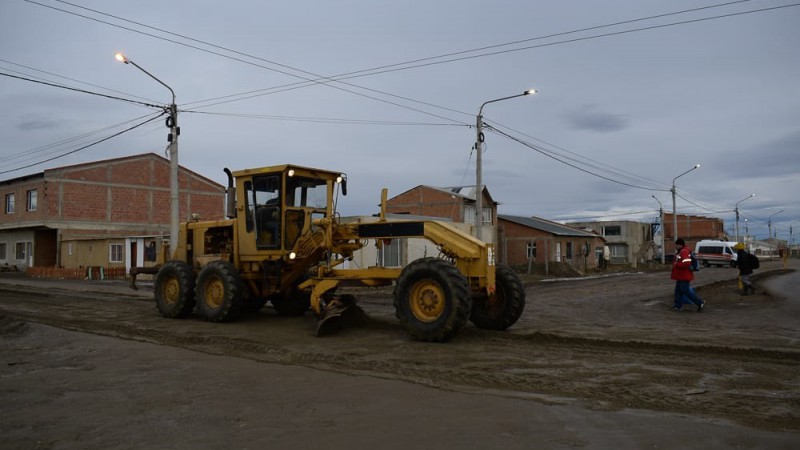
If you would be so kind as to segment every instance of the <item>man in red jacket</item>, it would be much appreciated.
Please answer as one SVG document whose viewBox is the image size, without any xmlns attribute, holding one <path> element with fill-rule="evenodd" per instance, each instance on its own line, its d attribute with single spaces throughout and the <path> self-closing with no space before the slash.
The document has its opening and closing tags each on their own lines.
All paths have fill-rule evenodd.
<svg viewBox="0 0 800 450">
<path fill-rule="evenodd" d="M 694 277 L 691 268 L 691 261 L 690 250 L 686 248 L 684 240 L 679 238 L 675 241 L 676 253 L 674 257 L 671 275 L 671 279 L 676 280 L 674 295 L 674 305 L 672 309 L 675 311 L 682 311 L 682 305 L 685 299 L 697 307 L 697 312 L 702 312 L 704 308 L 704 301 L 696 295 L 690 284 Z"/>
</svg>

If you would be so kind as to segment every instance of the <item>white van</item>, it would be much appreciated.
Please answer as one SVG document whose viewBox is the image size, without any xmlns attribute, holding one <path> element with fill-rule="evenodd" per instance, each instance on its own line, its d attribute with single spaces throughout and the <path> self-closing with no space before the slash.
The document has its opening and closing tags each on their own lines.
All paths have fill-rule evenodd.
<svg viewBox="0 0 800 450">
<path fill-rule="evenodd" d="M 704 267 L 708 267 L 712 265 L 716 265 L 723 266 L 728 265 L 732 267 L 736 267 L 737 253 L 734 247 L 738 242 L 715 240 L 703 240 L 696 243 L 695 253 L 696 257 Z"/>
</svg>

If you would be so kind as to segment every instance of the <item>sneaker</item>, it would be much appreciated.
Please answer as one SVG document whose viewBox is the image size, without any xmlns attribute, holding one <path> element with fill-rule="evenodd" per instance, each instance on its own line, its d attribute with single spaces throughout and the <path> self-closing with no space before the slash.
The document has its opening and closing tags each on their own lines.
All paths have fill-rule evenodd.
<svg viewBox="0 0 800 450">
<path fill-rule="evenodd" d="M 671 310 L 676 312 L 680 312 L 682 311 L 682 307 L 678 307 L 674 306 L 671 309 Z"/>
<path fill-rule="evenodd" d="M 704 308 L 705 302 L 701 300 L 698 306 L 697 307 L 697 312 L 703 312 Z"/>
</svg>

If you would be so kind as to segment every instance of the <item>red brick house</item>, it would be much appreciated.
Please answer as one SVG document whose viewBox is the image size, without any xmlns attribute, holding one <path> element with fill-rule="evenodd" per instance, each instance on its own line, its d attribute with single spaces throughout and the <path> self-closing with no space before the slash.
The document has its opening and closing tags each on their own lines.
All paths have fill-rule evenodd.
<svg viewBox="0 0 800 450">
<path fill-rule="evenodd" d="M 664 235 L 666 254 L 670 255 L 674 254 L 674 248 L 675 235 L 673 229 L 674 222 L 673 217 L 677 217 L 677 237 L 683 238 L 689 248 L 694 249 L 696 242 L 706 239 L 715 240 L 727 240 L 726 234 L 724 228 L 724 221 L 719 218 L 713 218 L 702 216 L 679 214 L 674 216 L 670 213 L 665 212 L 663 228 Z"/>
<path fill-rule="evenodd" d="M 387 200 L 387 213 L 396 214 L 406 214 L 420 216 L 448 218 L 453 222 L 475 225 L 475 211 L 476 205 L 475 186 L 453 187 L 436 187 L 420 185 Z M 497 219 L 497 204 L 484 185 L 482 202 L 483 208 L 483 240 L 487 242 L 494 242 L 493 236 Z"/>
<path fill-rule="evenodd" d="M 62 267 L 79 268 L 93 266 L 112 268 L 141 266 L 153 261 L 164 239 L 168 240 L 170 220 L 169 160 L 152 153 L 50 169 L 31 175 L 0 181 L 0 197 L 4 203 L 0 218 L 0 266 L 25 270 L 29 267 Z M 180 218 L 187 221 L 192 214 L 199 214 L 202 219 L 221 219 L 224 214 L 224 186 L 182 167 L 179 171 Z"/>
<path fill-rule="evenodd" d="M 514 267 L 533 265 L 545 265 L 551 262 L 565 263 L 581 271 L 598 269 L 606 241 L 599 235 L 536 217 L 525 217 L 505 215 L 498 215 L 498 262 Z"/>
</svg>

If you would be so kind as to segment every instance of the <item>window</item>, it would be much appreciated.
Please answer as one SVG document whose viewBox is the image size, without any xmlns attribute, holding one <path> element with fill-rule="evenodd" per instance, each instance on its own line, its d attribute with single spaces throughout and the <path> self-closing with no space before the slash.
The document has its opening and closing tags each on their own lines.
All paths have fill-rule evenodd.
<svg viewBox="0 0 800 450">
<path fill-rule="evenodd" d="M 15 246 L 15 259 L 19 261 L 24 261 L 26 258 L 26 243 L 24 242 L 18 242 Z"/>
<path fill-rule="evenodd" d="M 380 261 L 384 267 L 401 267 L 401 246 L 403 239 L 391 239 L 388 243 L 384 241 L 378 255 Z"/>
<path fill-rule="evenodd" d="M 619 226 L 604 226 L 603 229 L 603 236 L 621 236 L 621 227 Z"/>
<path fill-rule="evenodd" d="M 476 206 L 466 206 L 464 214 L 464 222 L 468 224 L 475 224 L 475 216 Z M 491 207 L 482 207 L 483 213 L 482 220 L 483 218 L 483 224 L 492 225 L 492 211 Z"/>
<path fill-rule="evenodd" d="M 528 260 L 535 259 L 536 257 L 536 242 L 528 242 L 527 247 L 527 258 Z"/>
<path fill-rule="evenodd" d="M 38 196 L 37 191 L 38 190 L 35 189 L 27 191 L 27 210 L 30 211 L 36 211 L 37 209 L 37 198 Z"/>
<path fill-rule="evenodd" d="M 555 248 L 556 253 L 555 258 L 556 262 L 561 262 L 561 255 L 562 257 L 561 248 L 561 242 L 557 242 L 559 243 L 556 243 Z"/>
<path fill-rule="evenodd" d="M 612 258 L 627 258 L 627 246 L 623 245 L 612 245 L 614 246 L 610 246 L 611 254 Z"/>
<path fill-rule="evenodd" d="M 119 263 L 123 262 L 123 244 L 109 244 L 109 261 L 112 263 Z"/>
<path fill-rule="evenodd" d="M 0 260 L 6 260 L 7 258 L 7 244 L 5 243 L 0 243 Z"/>
<path fill-rule="evenodd" d="M 572 259 L 573 257 L 573 243 L 571 242 L 567 242 L 566 245 L 566 253 L 565 255 L 566 259 Z"/>
<path fill-rule="evenodd" d="M 11 194 L 6 194 L 5 199 L 5 213 L 7 214 L 11 214 L 15 212 L 15 194 L 13 193 L 9 193 Z"/>
</svg>

